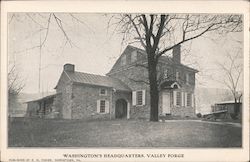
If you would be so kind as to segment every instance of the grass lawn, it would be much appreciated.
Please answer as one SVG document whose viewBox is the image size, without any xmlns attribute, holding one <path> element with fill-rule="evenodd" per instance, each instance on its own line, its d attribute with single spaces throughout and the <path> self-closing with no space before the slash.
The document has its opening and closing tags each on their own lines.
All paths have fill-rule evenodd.
<svg viewBox="0 0 250 162">
<path fill-rule="evenodd" d="M 190 121 L 173 121 L 164 123 L 158 122 L 151 122 L 139 120 L 116 120 L 94 121 L 72 120 L 36 119 L 14 118 L 9 124 L 8 145 L 11 147 L 85 147 L 241 147 L 242 140 L 241 127 L 236 127 L 228 125 L 222 125 L 210 123 Z"/>
</svg>

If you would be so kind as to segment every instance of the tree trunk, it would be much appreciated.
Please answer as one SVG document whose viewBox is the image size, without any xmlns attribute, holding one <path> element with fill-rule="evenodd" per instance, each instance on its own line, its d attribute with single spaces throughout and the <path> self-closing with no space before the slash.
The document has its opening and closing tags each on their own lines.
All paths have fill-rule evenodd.
<svg viewBox="0 0 250 162">
<path fill-rule="evenodd" d="M 235 120 L 238 115 L 239 111 L 239 103 L 238 103 L 236 98 L 235 97 L 234 110 L 234 118 Z"/>
<path fill-rule="evenodd" d="M 152 54 L 148 54 L 148 68 L 149 74 L 150 91 L 150 121 L 158 121 L 158 107 L 159 95 L 158 91 L 157 76 L 157 71 L 156 69 L 157 63 L 154 58 Z"/>
</svg>

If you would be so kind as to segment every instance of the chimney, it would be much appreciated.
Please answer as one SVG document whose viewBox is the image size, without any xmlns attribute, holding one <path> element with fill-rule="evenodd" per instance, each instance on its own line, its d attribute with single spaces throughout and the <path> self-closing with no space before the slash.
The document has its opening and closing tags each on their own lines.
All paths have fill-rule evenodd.
<svg viewBox="0 0 250 162">
<path fill-rule="evenodd" d="M 173 56 L 173 61 L 176 63 L 181 63 L 181 45 L 178 45 L 174 47 L 172 52 Z"/>
<path fill-rule="evenodd" d="M 75 70 L 75 65 L 67 63 L 67 64 L 64 65 L 64 71 L 70 72 L 74 72 Z"/>
</svg>

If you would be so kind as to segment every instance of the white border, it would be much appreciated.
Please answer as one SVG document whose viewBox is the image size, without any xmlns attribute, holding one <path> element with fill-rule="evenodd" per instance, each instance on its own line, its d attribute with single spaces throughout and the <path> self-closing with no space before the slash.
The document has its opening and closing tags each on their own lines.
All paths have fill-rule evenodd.
<svg viewBox="0 0 250 162">
<path fill-rule="evenodd" d="M 173 158 L 149 159 L 143 158 L 133 159 L 129 158 L 125 159 L 81 159 L 87 161 L 126 161 L 190 161 L 249 161 L 249 37 L 248 33 L 249 25 L 249 3 L 245 1 L 196 1 L 140 1 L 61 1 L 16 1 L 2 2 L 1 5 L 2 9 L 1 14 L 1 90 L 1 161 L 6 161 L 10 158 L 17 158 L 21 159 L 26 158 L 43 159 L 47 158 L 54 159 L 62 159 L 62 153 L 68 153 L 77 154 L 82 153 L 86 154 L 91 153 L 145 153 L 163 153 L 167 154 L 169 153 L 184 154 L 185 158 Z M 244 94 L 244 106 L 243 111 L 244 117 L 243 126 L 243 148 L 233 149 L 185 149 L 115 149 L 61 149 L 55 148 L 21 149 L 7 149 L 7 130 L 6 126 L 7 116 L 7 108 L 6 94 L 7 88 L 7 56 L 7 12 L 71 12 L 104 13 L 113 13 L 130 12 L 137 13 L 141 12 L 150 13 L 226 13 L 235 13 L 244 14 Z"/>
</svg>

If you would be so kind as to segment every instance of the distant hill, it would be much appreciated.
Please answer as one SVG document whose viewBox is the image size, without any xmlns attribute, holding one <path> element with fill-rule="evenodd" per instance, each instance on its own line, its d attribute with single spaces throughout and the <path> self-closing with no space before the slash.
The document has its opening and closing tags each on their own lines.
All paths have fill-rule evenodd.
<svg viewBox="0 0 250 162">
<path fill-rule="evenodd" d="M 196 99 L 195 97 L 196 106 L 196 110 L 197 114 L 199 112 L 203 114 L 207 114 L 207 113 L 211 112 L 211 106 L 215 104 L 217 102 L 233 100 L 233 98 L 230 91 L 226 89 L 214 88 L 202 88 L 198 87 L 195 89 L 195 93 Z"/>
</svg>

